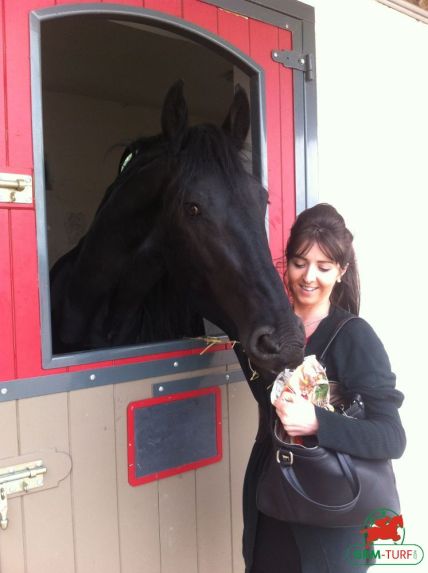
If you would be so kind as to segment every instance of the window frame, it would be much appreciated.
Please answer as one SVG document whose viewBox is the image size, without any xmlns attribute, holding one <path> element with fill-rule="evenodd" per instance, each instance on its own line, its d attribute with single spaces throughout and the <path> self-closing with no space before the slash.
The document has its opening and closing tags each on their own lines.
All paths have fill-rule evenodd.
<svg viewBox="0 0 428 573">
<path fill-rule="evenodd" d="M 41 39 L 43 23 L 52 19 L 86 15 L 96 15 L 107 18 L 124 18 L 172 32 L 189 38 L 217 52 L 245 71 L 250 78 L 251 112 L 251 132 L 253 152 L 253 171 L 266 186 L 267 174 L 267 166 L 265 120 L 265 81 L 263 68 L 233 45 L 195 24 L 155 11 L 125 6 L 101 5 L 81 5 L 77 6 L 60 6 L 30 12 L 31 81 L 33 144 L 38 263 L 42 358 L 43 369 L 51 369 L 141 357 L 152 360 L 169 359 L 173 356 L 181 356 L 192 355 L 201 345 L 201 341 L 177 340 L 101 349 L 56 355 L 52 351 L 52 341 L 47 230 L 46 197 L 46 189 L 44 161 L 41 60 Z M 228 340 L 225 335 L 223 339 L 225 344 Z"/>
</svg>

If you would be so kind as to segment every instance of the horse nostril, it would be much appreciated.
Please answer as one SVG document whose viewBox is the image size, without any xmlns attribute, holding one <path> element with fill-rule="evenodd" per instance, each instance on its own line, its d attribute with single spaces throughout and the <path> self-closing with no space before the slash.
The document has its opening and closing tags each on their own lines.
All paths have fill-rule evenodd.
<svg viewBox="0 0 428 573">
<path fill-rule="evenodd" d="M 256 357 L 262 357 L 268 355 L 277 354 L 280 352 L 281 348 L 280 344 L 274 339 L 272 329 L 268 328 L 258 328 L 253 334 L 250 340 L 249 349 L 251 354 L 252 354 Z"/>
<path fill-rule="evenodd" d="M 281 346 L 273 339 L 271 335 L 265 334 L 260 337 L 257 342 L 257 346 L 258 350 L 262 353 L 269 354 L 275 354 L 280 352 Z"/>
</svg>

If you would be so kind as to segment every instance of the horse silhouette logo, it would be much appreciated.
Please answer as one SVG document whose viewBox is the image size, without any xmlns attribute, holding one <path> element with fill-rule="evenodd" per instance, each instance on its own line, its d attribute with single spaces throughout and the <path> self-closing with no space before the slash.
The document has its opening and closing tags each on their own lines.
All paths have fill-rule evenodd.
<svg viewBox="0 0 428 573">
<path fill-rule="evenodd" d="M 401 540 L 401 534 L 397 532 L 398 528 L 403 528 L 403 519 L 402 515 L 396 515 L 392 516 L 386 516 L 375 520 L 371 525 L 360 530 L 361 533 L 366 535 L 366 548 L 369 548 L 370 544 L 378 540 L 391 540 L 396 542 Z"/>
</svg>

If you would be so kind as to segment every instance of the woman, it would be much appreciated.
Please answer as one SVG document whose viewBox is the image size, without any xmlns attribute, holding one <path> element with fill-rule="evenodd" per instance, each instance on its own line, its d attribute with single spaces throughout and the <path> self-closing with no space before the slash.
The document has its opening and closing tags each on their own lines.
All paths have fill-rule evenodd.
<svg viewBox="0 0 428 573">
<path fill-rule="evenodd" d="M 327 351 L 324 360 L 328 379 L 340 382 L 347 394 L 360 393 L 365 405 L 365 419 L 357 421 L 314 406 L 304 398 L 289 394 L 288 401 L 278 400 L 275 404 L 277 414 L 288 434 L 292 436 L 316 435 L 320 445 L 356 456 L 373 459 L 396 458 L 401 456 L 405 447 L 405 436 L 398 412 L 404 396 L 395 388 L 395 378 L 382 343 L 366 321 L 358 317 L 345 324 Z M 286 282 L 295 313 L 302 319 L 307 339 L 305 354 L 320 356 L 341 321 L 348 316 L 359 314 L 359 282 L 353 246 L 353 238 L 340 214 L 331 205 L 319 204 L 300 214 L 292 228 L 286 251 Z M 276 520 L 264 515 L 257 510 L 256 503 L 257 482 L 266 456 L 273 456 L 270 434 L 266 422 L 269 405 L 269 381 L 252 383 L 252 390 L 261 407 L 260 428 L 247 470 L 244 486 L 244 553 L 247 573 L 364 573 L 369 565 L 356 566 L 347 559 L 347 551 L 353 544 L 362 545 L 363 538 L 358 528 L 326 528 L 298 525 Z"/>
</svg>

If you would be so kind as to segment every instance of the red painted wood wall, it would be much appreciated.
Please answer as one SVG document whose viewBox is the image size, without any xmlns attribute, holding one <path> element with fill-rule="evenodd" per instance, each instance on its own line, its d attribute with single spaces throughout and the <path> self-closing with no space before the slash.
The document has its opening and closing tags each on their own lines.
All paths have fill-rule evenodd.
<svg viewBox="0 0 428 573">
<path fill-rule="evenodd" d="M 287 234 L 295 215 L 294 142 L 292 72 L 272 60 L 271 53 L 273 49 L 291 49 L 291 32 L 254 20 L 242 17 L 196 0 L 115 0 L 114 4 L 122 4 L 158 10 L 196 24 L 225 39 L 250 56 L 265 69 L 267 121 L 268 185 L 270 200 L 270 241 L 273 258 L 276 262 L 282 259 Z M 93 368 L 94 364 L 53 370 L 42 370 L 36 239 L 35 205 L 0 204 L 0 380 L 32 377 L 83 368 Z M 0 171 L 33 175 L 30 82 L 29 13 L 33 10 L 69 3 L 83 3 L 82 0 L 1 0 L 0 5 L 0 76 L 3 80 L 0 90 Z M 139 361 L 143 359 L 130 359 L 96 364 L 97 367 Z"/>
</svg>

